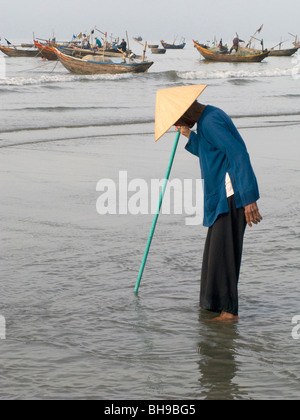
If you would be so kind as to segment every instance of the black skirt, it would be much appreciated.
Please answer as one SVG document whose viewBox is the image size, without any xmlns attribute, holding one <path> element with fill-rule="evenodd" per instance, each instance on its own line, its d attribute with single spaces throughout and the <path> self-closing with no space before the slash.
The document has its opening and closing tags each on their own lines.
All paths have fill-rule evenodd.
<svg viewBox="0 0 300 420">
<path fill-rule="evenodd" d="M 238 315 L 238 282 L 242 255 L 243 241 L 246 224 L 244 208 L 237 209 L 235 203 L 234 195 L 228 198 L 229 209 L 229 213 L 220 215 L 212 226 L 208 230 L 204 251 L 201 276 L 200 306 L 204 309 L 219 313 L 223 311 L 234 315 Z"/>
</svg>

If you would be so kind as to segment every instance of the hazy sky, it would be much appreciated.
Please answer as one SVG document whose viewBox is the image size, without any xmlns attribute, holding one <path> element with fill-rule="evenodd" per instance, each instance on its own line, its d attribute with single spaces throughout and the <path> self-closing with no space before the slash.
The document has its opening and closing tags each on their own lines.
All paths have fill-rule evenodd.
<svg viewBox="0 0 300 420">
<path fill-rule="evenodd" d="M 253 0 L 249 1 L 227 0 L 81 0 L 0 0 L 0 36 L 3 42 L 4 37 L 14 42 L 19 40 L 30 41 L 34 32 L 36 37 L 43 38 L 51 38 L 53 30 L 58 40 L 70 40 L 72 35 L 84 31 L 88 31 L 96 25 L 100 30 L 122 37 L 127 29 L 130 37 L 141 35 L 144 40 L 153 41 L 163 39 L 170 42 L 177 36 L 178 42 L 182 36 L 189 40 L 195 39 L 203 41 L 212 39 L 215 35 L 225 41 L 231 41 L 236 32 L 244 39 L 248 40 L 251 35 L 264 23 L 264 27 L 260 36 L 264 38 L 266 45 L 270 42 L 288 39 L 288 32 L 300 35 L 300 0 Z"/>
</svg>

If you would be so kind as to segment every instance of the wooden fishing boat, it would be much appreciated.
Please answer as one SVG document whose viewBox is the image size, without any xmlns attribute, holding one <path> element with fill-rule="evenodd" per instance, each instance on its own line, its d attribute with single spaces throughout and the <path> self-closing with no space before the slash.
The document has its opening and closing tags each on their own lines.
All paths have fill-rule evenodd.
<svg viewBox="0 0 300 420">
<path fill-rule="evenodd" d="M 185 47 L 186 43 L 184 42 L 180 44 L 174 44 L 176 43 L 171 44 L 167 43 L 162 40 L 160 41 L 164 49 L 183 49 Z"/>
<path fill-rule="evenodd" d="M 151 48 L 152 55 L 153 54 L 164 54 L 166 53 L 166 49 L 164 48 Z"/>
<path fill-rule="evenodd" d="M 88 56 L 84 58 L 78 58 L 66 55 L 60 52 L 58 49 L 54 48 L 54 50 L 58 59 L 65 68 L 69 71 L 76 74 L 84 75 L 107 74 L 137 73 L 146 72 L 154 63 L 149 61 L 136 62 L 132 62 L 126 63 L 127 62 L 114 63 L 110 60 L 104 58 L 102 62 L 100 57 Z"/>
<path fill-rule="evenodd" d="M 0 45 L 0 51 L 7 55 L 7 56 L 14 57 L 36 57 L 40 56 L 40 54 L 38 50 L 19 49 L 15 47 L 14 48 L 10 47 L 5 47 Z"/>
<path fill-rule="evenodd" d="M 296 48 L 284 49 L 277 49 L 279 50 L 271 49 L 269 55 L 270 56 L 291 56 L 297 52 L 299 48 L 300 47 L 294 47 Z"/>
<path fill-rule="evenodd" d="M 243 54 L 246 54 L 248 52 L 250 54 L 255 54 L 257 55 L 263 53 L 271 51 L 267 49 L 261 50 L 263 49 L 259 49 L 244 47 L 239 47 L 239 50 L 243 52 Z"/>
<path fill-rule="evenodd" d="M 53 49 L 50 45 L 42 44 L 35 40 L 34 39 L 34 43 L 36 47 L 39 51 L 42 57 L 43 57 L 50 61 L 56 61 L 58 60 L 56 55 Z"/>
<path fill-rule="evenodd" d="M 72 47 L 73 51 L 73 53 L 69 55 L 73 55 L 77 57 L 83 57 L 89 55 L 103 55 L 109 57 L 122 57 L 123 53 L 113 48 L 104 48 L 106 49 L 101 48 L 96 50 L 85 49 L 77 47 L 73 46 L 75 47 Z"/>
<path fill-rule="evenodd" d="M 113 49 L 84 49 L 77 47 L 73 45 L 72 46 L 58 45 L 51 45 L 53 46 L 48 45 L 48 51 L 52 50 L 53 53 L 52 47 L 55 46 L 58 50 L 64 54 L 69 55 L 76 57 L 84 57 L 88 55 L 98 55 L 110 57 L 121 57 L 124 55 L 120 52 Z M 55 58 L 52 58 L 57 60 L 57 57 L 55 53 Z M 46 52 L 47 55 L 47 49 L 45 52 Z"/>
<path fill-rule="evenodd" d="M 64 54 L 68 55 L 77 56 L 75 49 L 71 46 L 57 45 L 55 45 L 55 49 L 56 47 L 58 50 Z"/>
<path fill-rule="evenodd" d="M 222 53 L 213 52 L 206 46 L 202 45 L 195 41 L 193 41 L 195 47 L 204 58 L 208 60 L 220 62 L 260 62 L 269 55 L 269 51 L 262 52 L 258 54 L 254 53 L 243 53 L 242 55 L 236 54 Z"/>
</svg>

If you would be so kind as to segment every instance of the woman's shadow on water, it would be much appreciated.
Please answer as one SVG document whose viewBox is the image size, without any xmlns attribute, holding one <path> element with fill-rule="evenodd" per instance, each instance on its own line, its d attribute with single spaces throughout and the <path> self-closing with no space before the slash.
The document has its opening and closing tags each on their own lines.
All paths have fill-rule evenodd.
<svg viewBox="0 0 300 420">
<path fill-rule="evenodd" d="M 199 309 L 199 322 L 200 336 L 198 346 L 198 352 L 200 357 L 198 363 L 200 373 L 199 384 L 200 382 L 201 395 L 204 399 L 215 400 L 227 400 L 247 398 L 247 392 L 240 390 L 238 383 L 235 379 L 238 371 L 237 350 L 239 335 L 238 323 L 211 322 L 212 318 L 216 317 L 215 313 Z"/>
</svg>

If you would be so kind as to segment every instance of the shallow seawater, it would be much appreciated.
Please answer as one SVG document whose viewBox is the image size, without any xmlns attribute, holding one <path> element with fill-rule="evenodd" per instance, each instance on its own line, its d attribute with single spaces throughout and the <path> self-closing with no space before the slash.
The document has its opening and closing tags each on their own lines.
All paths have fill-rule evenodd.
<svg viewBox="0 0 300 420">
<path fill-rule="evenodd" d="M 190 44 L 183 51 L 169 51 L 163 56 L 150 56 L 155 62 L 147 74 L 132 76 L 73 76 L 58 64 L 43 63 L 38 59 L 6 59 L 6 79 L 0 79 L 1 111 L 0 150 L 1 233 L 0 250 L 1 277 L 0 314 L 6 321 L 6 339 L 0 340 L 0 399 L 298 399 L 300 395 L 298 358 L 300 345 L 292 319 L 300 313 L 299 296 L 299 138 L 300 132 L 299 79 L 295 77 L 296 58 L 270 58 L 259 64 L 225 64 L 204 62 Z M 240 323 L 222 325 L 210 322 L 211 314 L 199 309 L 199 280 L 206 228 L 186 223 L 193 216 L 185 214 L 160 214 L 138 296 L 133 292 L 153 218 L 153 214 L 98 214 L 96 205 L 101 192 L 96 190 L 99 180 L 109 179 L 120 189 L 120 171 L 127 172 L 128 182 L 139 179 L 150 181 L 164 178 L 175 134 L 172 130 L 159 143 L 154 142 L 154 112 L 156 89 L 197 83 L 209 85 L 201 98 L 203 102 L 221 107 L 232 117 L 246 143 L 259 184 L 261 196 L 259 207 L 264 218 L 260 225 L 246 231 L 240 282 Z M 181 138 L 171 173 L 171 179 L 200 179 L 199 163 L 184 150 L 185 140 Z M 135 191 L 127 190 L 127 199 L 132 198 Z"/>
</svg>

